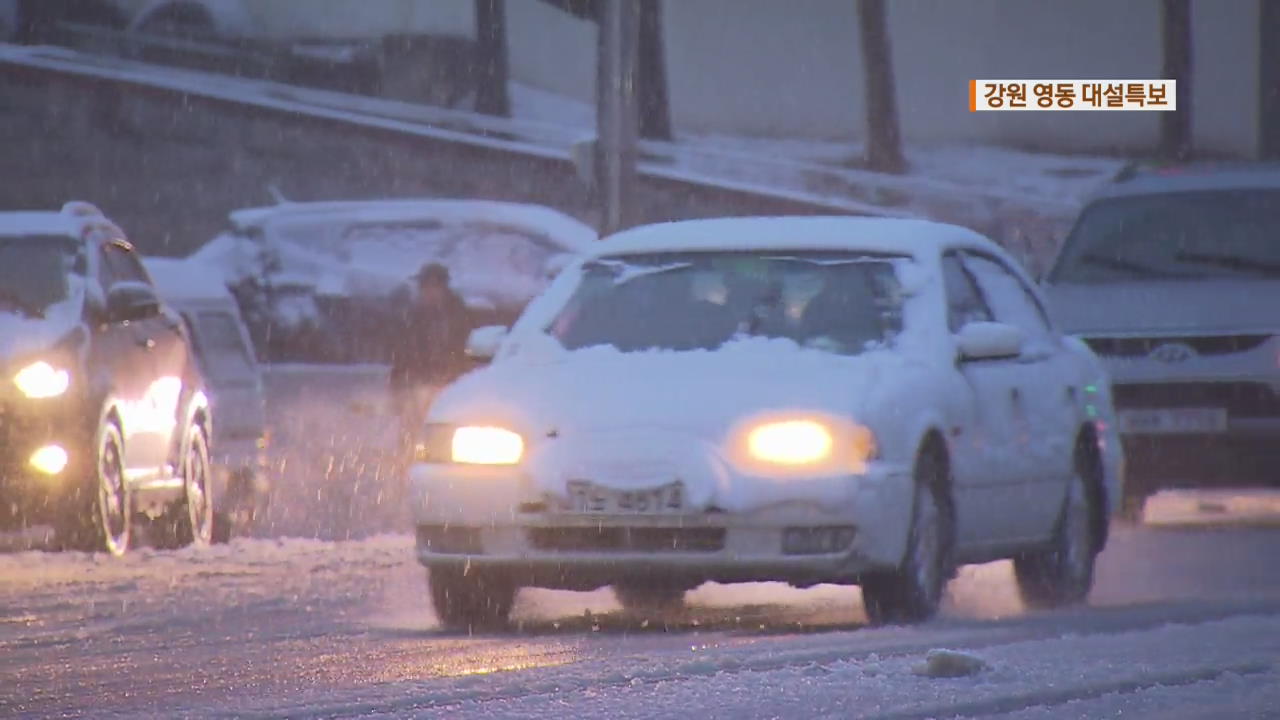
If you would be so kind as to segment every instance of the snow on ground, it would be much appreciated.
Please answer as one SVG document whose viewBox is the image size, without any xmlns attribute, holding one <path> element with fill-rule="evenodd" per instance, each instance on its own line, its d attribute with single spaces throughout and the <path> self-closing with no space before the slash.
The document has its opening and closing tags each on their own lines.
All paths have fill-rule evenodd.
<svg viewBox="0 0 1280 720">
<path fill-rule="evenodd" d="M 851 717 L 892 718 L 983 716 L 1027 708 L 1042 711 L 1044 717 L 1072 717 L 1061 705 L 1071 701 L 1095 701 L 1102 707 L 1127 704 L 1129 694 L 1151 688 L 1174 688 L 1222 680 L 1225 686 L 1201 702 L 1214 711 L 1258 708 L 1257 702 L 1280 698 L 1275 657 L 1280 648 L 1280 616 L 1239 617 L 1197 625 L 1170 624 L 1153 629 L 1111 634 L 1039 638 L 989 647 L 975 652 L 991 667 L 970 677 L 939 679 L 918 676 L 914 671 L 925 652 L 823 659 L 755 670 L 738 658 L 709 657 L 704 663 L 689 662 L 682 670 L 656 679 L 604 672 L 594 681 L 580 684 L 558 672 L 532 672 L 522 688 L 504 688 L 506 697 L 489 686 L 475 698 L 449 702 L 446 694 L 433 695 L 414 688 L 423 701 L 419 717 L 445 716 L 528 718 L 567 713 L 582 717 L 649 718 L 680 716 L 694 707 L 703 718 Z M 1251 683 L 1253 691 L 1243 707 L 1230 692 L 1243 683 Z M 404 711 L 389 714 L 361 713 L 361 717 L 392 717 Z M 453 684 L 460 698 L 467 694 Z"/>
</svg>

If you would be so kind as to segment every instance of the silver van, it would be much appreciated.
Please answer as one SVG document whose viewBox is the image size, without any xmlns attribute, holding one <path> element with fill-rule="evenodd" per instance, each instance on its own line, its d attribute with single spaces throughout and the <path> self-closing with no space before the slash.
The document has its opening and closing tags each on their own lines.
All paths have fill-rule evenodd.
<svg viewBox="0 0 1280 720">
<path fill-rule="evenodd" d="M 1051 310 L 1065 330 L 1081 336 L 1105 362 L 1113 381 L 1114 404 L 1126 458 L 1125 507 L 1127 516 L 1140 520 L 1146 498 L 1162 489 L 1181 486 L 1260 487 L 1280 485 L 1280 240 L 1280 165 L 1222 164 L 1127 168 L 1086 204 L 1044 282 Z"/>
<path fill-rule="evenodd" d="M 268 433 L 266 425 L 264 383 L 249 335 L 234 298 L 214 272 L 193 263 L 167 258 L 148 258 L 144 261 L 162 296 L 172 309 L 181 315 L 190 335 L 196 358 L 211 394 L 210 400 L 215 418 L 210 456 L 215 472 L 225 473 L 227 495 L 221 504 L 224 510 L 214 523 L 215 539 L 227 540 L 232 534 L 244 534 L 262 514 L 268 497 L 267 460 Z"/>
</svg>

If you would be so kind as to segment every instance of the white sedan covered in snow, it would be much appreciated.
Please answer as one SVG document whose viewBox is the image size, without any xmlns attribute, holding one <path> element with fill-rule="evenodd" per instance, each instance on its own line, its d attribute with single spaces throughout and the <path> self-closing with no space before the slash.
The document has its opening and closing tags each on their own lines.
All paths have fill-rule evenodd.
<svg viewBox="0 0 1280 720">
<path fill-rule="evenodd" d="M 1016 263 L 994 243 L 967 229 L 919 221 L 857 218 L 745 218 L 679 222 L 636 228 L 610 237 L 564 271 L 510 329 L 482 328 L 472 336 L 472 351 L 496 360 L 444 390 L 431 407 L 410 474 L 419 559 L 428 569 L 434 607 L 445 625 L 460 628 L 504 619 L 522 585 L 585 590 L 612 584 L 624 607 L 670 607 L 701 582 L 860 583 L 868 616 L 876 623 L 923 621 L 936 611 L 945 583 L 957 565 L 1013 557 L 1022 596 L 1035 606 L 1083 600 L 1091 587 L 1094 559 L 1106 541 L 1111 506 L 1119 494 L 1121 462 L 1105 375 L 1086 345 L 1059 333 L 1046 316 L 1040 296 Z"/>
</svg>

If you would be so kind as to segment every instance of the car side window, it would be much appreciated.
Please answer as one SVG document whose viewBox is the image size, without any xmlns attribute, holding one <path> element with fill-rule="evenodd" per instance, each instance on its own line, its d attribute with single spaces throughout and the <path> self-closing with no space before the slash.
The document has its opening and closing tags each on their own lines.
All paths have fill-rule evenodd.
<svg viewBox="0 0 1280 720">
<path fill-rule="evenodd" d="M 974 281 L 956 253 L 949 253 L 942 258 L 943 278 L 948 309 L 948 322 L 951 332 L 957 332 L 966 324 L 972 322 L 989 321 L 993 320 L 991 311 Z"/>
<path fill-rule="evenodd" d="M 136 255 L 127 248 L 115 243 L 108 243 L 102 246 L 102 260 L 99 279 L 103 286 L 104 290 L 108 290 L 115 284 L 121 282 L 138 282 L 150 284 L 149 279 Z"/>
<path fill-rule="evenodd" d="M 964 263 L 978 283 L 981 290 L 994 312 L 997 321 L 1019 327 L 1026 335 L 1029 349 L 1051 347 L 1053 342 L 1053 332 L 1042 307 L 1026 284 L 1001 262 L 985 255 L 965 254 Z"/>
</svg>

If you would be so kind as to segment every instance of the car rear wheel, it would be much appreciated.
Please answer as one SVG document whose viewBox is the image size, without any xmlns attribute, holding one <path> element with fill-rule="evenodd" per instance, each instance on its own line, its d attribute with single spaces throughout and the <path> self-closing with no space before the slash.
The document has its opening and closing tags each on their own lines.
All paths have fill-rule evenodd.
<svg viewBox="0 0 1280 720">
<path fill-rule="evenodd" d="M 1077 474 L 1071 481 L 1060 515 L 1052 544 L 1047 549 L 1015 558 L 1014 567 L 1021 596 L 1027 606 L 1037 608 L 1057 607 L 1081 602 L 1086 598 L 1093 585 L 1095 559 L 1097 554 L 1092 524 L 1095 513 L 1091 496 L 1082 477 Z"/>
<path fill-rule="evenodd" d="M 106 552 L 114 556 L 122 556 L 128 549 L 132 535 L 133 503 L 132 494 L 125 480 L 123 460 L 123 444 L 120 431 L 113 422 L 105 422 L 97 433 L 93 488 L 88 505 L 84 512 L 62 519 L 57 528 L 57 537 L 63 548 L 91 552 Z"/>
<path fill-rule="evenodd" d="M 949 506 L 943 495 L 947 470 L 945 461 L 937 452 L 925 452 L 918 461 L 915 472 L 916 486 L 912 520 L 906 556 L 898 570 L 873 575 L 864 579 L 862 585 L 865 612 L 873 625 L 918 623 L 929 619 L 937 612 L 949 573 L 952 522 Z"/>
<path fill-rule="evenodd" d="M 656 585 L 650 586 L 628 583 L 620 583 L 613 586 L 615 596 L 624 609 L 632 613 L 653 614 L 663 614 L 677 612 L 684 608 L 685 588 Z"/>
<path fill-rule="evenodd" d="M 200 547 L 208 546 L 213 540 L 215 519 L 211 489 L 211 471 L 207 442 L 203 428 L 193 424 L 189 429 L 182 462 L 184 492 L 182 499 L 172 506 L 161 518 L 161 537 L 156 541 L 159 546 L 169 548 L 193 545 Z"/>
<path fill-rule="evenodd" d="M 507 579 L 496 573 L 463 568 L 441 567 L 431 569 L 428 573 L 428 584 L 435 611 L 442 625 L 447 629 L 471 632 L 477 630 L 503 627 L 508 620 L 517 590 L 516 586 Z"/>
</svg>

